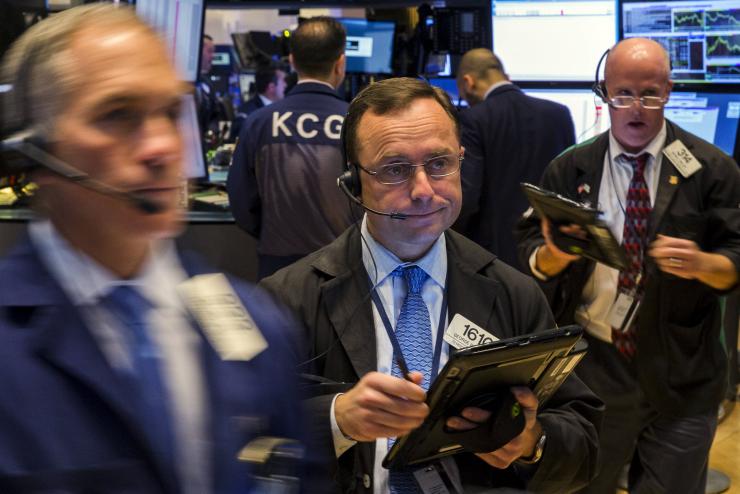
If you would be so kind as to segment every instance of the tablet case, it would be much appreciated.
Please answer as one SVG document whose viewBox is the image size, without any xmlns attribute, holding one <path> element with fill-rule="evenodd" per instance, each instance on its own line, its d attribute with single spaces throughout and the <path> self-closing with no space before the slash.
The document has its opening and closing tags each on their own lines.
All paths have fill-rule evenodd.
<svg viewBox="0 0 740 494">
<path fill-rule="evenodd" d="M 556 228 L 552 229 L 553 242 L 562 250 L 569 253 L 583 256 L 619 270 L 624 270 L 627 266 L 627 260 L 624 250 L 614 237 L 605 222 L 600 219 L 600 211 L 557 194 L 527 183 L 522 183 L 521 187 L 532 207 L 537 213 L 539 217 L 546 217 Z M 578 224 L 589 233 L 589 239 L 583 239 L 560 232 L 557 226 Z"/>
<path fill-rule="evenodd" d="M 420 427 L 395 442 L 383 461 L 384 468 L 393 469 L 424 463 L 432 460 L 466 451 L 493 451 L 520 434 L 524 426 L 524 415 L 509 389 L 512 386 L 530 386 L 538 398 L 541 407 L 567 377 L 585 353 L 587 344 L 581 339 L 582 327 L 574 325 L 467 348 L 451 355 L 446 365 L 432 384 L 427 395 L 430 414 Z M 478 406 L 492 411 L 493 420 L 465 433 L 449 430 L 445 425 L 446 419 L 459 413 L 465 406 Z"/>
</svg>

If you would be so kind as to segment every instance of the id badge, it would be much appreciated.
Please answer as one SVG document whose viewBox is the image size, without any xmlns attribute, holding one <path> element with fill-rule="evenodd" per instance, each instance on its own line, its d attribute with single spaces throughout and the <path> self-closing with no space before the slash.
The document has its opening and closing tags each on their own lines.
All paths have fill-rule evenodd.
<svg viewBox="0 0 740 494">
<path fill-rule="evenodd" d="M 461 486 L 457 486 L 449 474 L 446 468 L 439 462 L 433 462 L 417 469 L 413 471 L 414 478 L 421 492 L 425 494 L 462 494 Z"/>
<path fill-rule="evenodd" d="M 612 305 L 607 316 L 607 321 L 611 327 L 623 332 L 627 330 L 631 325 L 638 310 L 640 303 L 636 298 L 620 290 L 616 299 Z"/>
</svg>

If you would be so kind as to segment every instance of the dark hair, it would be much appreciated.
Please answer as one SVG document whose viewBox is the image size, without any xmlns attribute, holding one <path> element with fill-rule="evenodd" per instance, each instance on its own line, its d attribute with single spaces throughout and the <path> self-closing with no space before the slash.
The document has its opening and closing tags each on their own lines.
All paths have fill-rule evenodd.
<svg viewBox="0 0 740 494">
<path fill-rule="evenodd" d="M 269 63 L 271 64 L 259 66 L 255 75 L 255 80 L 256 92 L 260 94 L 264 93 L 270 83 L 277 83 L 277 71 L 288 72 L 284 66 L 273 63 Z"/>
<path fill-rule="evenodd" d="M 208 40 L 213 41 L 213 37 L 208 34 L 203 33 L 203 38 Z"/>
<path fill-rule="evenodd" d="M 310 77 L 322 77 L 330 74 L 335 63 L 344 52 L 346 43 L 346 33 L 344 27 L 336 20 L 327 16 L 318 16 L 304 20 L 292 34 L 290 38 L 290 50 L 295 68 L 300 74 Z"/>
<path fill-rule="evenodd" d="M 356 163 L 358 146 L 356 144 L 356 139 L 359 123 L 363 115 L 368 111 L 381 115 L 398 112 L 409 107 L 412 102 L 421 99 L 433 99 L 441 106 L 451 119 L 459 136 L 459 125 L 457 117 L 457 111 L 446 92 L 422 80 L 408 77 L 401 77 L 388 79 L 371 84 L 362 90 L 351 102 L 346 116 L 343 125 L 347 158 L 350 163 Z"/>
</svg>

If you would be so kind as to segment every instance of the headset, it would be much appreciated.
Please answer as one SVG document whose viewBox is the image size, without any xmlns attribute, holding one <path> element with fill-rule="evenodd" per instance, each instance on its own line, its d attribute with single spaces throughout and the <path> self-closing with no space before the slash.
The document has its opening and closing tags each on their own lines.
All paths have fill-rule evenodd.
<svg viewBox="0 0 740 494">
<path fill-rule="evenodd" d="M 154 214 L 162 211 L 162 206 L 147 198 L 115 188 L 93 178 L 50 153 L 45 129 L 31 126 L 30 98 L 27 90 L 31 80 L 31 72 L 42 46 L 33 46 L 19 68 L 16 84 L 12 85 L 8 82 L 0 87 L 0 116 L 6 118 L 6 109 L 11 101 L 20 112 L 20 117 L 14 126 L 6 126 L 0 140 L 0 178 L 11 176 L 20 176 L 41 167 L 61 177 L 76 183 L 86 188 L 108 196 L 124 200 L 146 214 Z"/>
<path fill-rule="evenodd" d="M 605 80 L 599 79 L 599 75 L 602 63 L 605 63 L 605 60 L 607 60 L 611 49 L 607 49 L 602 55 L 599 60 L 596 69 L 595 75 L 594 82 L 591 89 L 604 103 L 608 103 L 608 95 L 606 87 Z"/>
<path fill-rule="evenodd" d="M 344 171 L 337 179 L 337 185 L 350 200 L 365 210 L 374 214 L 382 216 L 387 216 L 393 219 L 404 220 L 408 218 L 408 215 L 400 212 L 385 212 L 373 209 L 364 204 L 361 198 L 361 185 L 359 164 L 352 162 L 349 157 L 348 146 L 346 132 L 346 122 L 350 115 L 349 111 L 346 115 L 340 131 L 340 147 Z"/>
</svg>

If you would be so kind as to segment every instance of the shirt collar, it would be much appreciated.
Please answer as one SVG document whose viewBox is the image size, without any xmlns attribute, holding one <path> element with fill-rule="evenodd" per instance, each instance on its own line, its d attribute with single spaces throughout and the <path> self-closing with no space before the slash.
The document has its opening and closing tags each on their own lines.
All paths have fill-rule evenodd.
<svg viewBox="0 0 740 494">
<path fill-rule="evenodd" d="M 261 100 L 264 106 L 268 106 L 274 102 L 261 94 L 258 94 L 259 99 Z"/>
<path fill-rule="evenodd" d="M 69 243 L 56 229 L 49 219 L 32 222 L 29 228 L 29 235 L 44 262 L 74 304 L 79 306 L 95 304 L 117 286 L 126 285 L 133 286 L 140 290 L 143 295 L 156 306 L 183 307 L 176 291 L 176 285 L 187 277 L 179 262 L 174 243 L 170 240 L 152 241 L 151 253 L 138 274 L 130 279 L 123 280 L 88 256 L 73 247 Z"/>
<path fill-rule="evenodd" d="M 619 143 L 614 136 L 612 130 L 609 131 L 609 143 L 611 156 L 618 159 L 621 154 L 629 157 L 636 157 L 644 153 L 648 153 L 653 159 L 649 161 L 654 163 L 664 147 L 667 134 L 665 118 L 664 120 L 661 129 L 655 137 L 643 149 L 636 153 L 628 153 Z"/>
<path fill-rule="evenodd" d="M 331 89 L 331 90 L 336 91 L 336 88 L 334 87 L 329 83 L 325 81 L 320 80 L 316 79 L 306 78 L 305 79 L 301 79 L 297 82 L 296 86 L 297 85 L 308 83 L 315 83 L 324 85 Z"/>
<path fill-rule="evenodd" d="M 505 80 L 503 81 L 497 82 L 490 86 L 484 95 L 483 100 L 487 99 L 487 98 L 492 92 L 500 87 L 513 84 L 511 81 Z"/>
<path fill-rule="evenodd" d="M 398 257 L 375 240 L 367 228 L 367 214 L 365 214 L 361 226 L 361 233 L 364 240 L 362 244 L 362 253 L 363 263 L 368 274 L 376 287 L 383 282 L 398 266 L 416 265 L 423 269 L 436 284 L 445 289 L 447 266 L 446 243 L 445 234 L 440 235 L 427 253 L 421 258 L 413 262 L 403 262 Z"/>
</svg>

